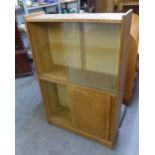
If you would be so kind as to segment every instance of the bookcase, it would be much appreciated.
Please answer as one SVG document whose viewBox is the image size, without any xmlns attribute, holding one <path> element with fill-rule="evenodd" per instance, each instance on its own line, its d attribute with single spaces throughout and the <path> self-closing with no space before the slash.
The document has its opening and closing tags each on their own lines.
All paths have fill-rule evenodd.
<svg viewBox="0 0 155 155">
<path fill-rule="evenodd" d="M 123 13 L 79 14 L 51 14 L 37 13 L 25 16 L 25 21 L 30 42 L 41 92 L 48 122 L 76 133 L 103 144 L 109 147 L 113 146 L 118 129 L 120 113 L 124 88 L 124 80 L 126 69 L 128 51 L 130 27 L 131 21 L 132 10 L 127 11 L 129 12 Z"/>
</svg>

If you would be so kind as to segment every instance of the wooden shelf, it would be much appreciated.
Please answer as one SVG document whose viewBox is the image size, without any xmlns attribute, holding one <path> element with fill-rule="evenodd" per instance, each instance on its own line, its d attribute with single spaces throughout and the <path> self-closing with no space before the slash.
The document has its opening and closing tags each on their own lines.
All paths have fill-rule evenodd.
<svg viewBox="0 0 155 155">
<path fill-rule="evenodd" d="M 125 14 L 121 13 L 115 13 L 117 14 L 109 13 L 102 13 L 96 14 L 98 13 L 90 14 L 86 13 L 81 16 L 81 14 L 48 14 L 44 15 L 46 14 L 42 14 L 32 17 L 34 16 L 27 18 L 28 23 L 29 22 L 81 22 L 98 23 L 121 23 L 123 15 Z"/>
<path fill-rule="evenodd" d="M 115 81 L 116 77 L 114 76 L 101 73 L 94 72 L 83 70 L 72 68 L 65 67 L 63 66 L 55 65 L 55 67 L 39 76 L 39 78 L 43 80 L 48 81 L 64 84 L 79 84 L 83 86 L 90 87 L 97 89 L 105 90 L 114 93 L 115 91 L 115 87 L 114 89 L 115 83 Z"/>
<path fill-rule="evenodd" d="M 56 67 L 50 69 L 50 70 L 43 73 L 40 77 L 41 79 L 45 79 L 46 80 L 47 79 L 55 81 L 58 81 L 69 82 L 68 71 L 67 67 L 61 66 L 62 67 L 58 66 L 54 66 Z"/>
<path fill-rule="evenodd" d="M 131 19 L 132 12 L 131 10 L 122 14 L 114 14 L 110 13 L 100 14 L 52 14 L 52 15 L 41 13 L 25 16 L 26 23 L 33 54 L 40 87 L 44 103 L 48 121 L 56 125 L 80 134 L 97 141 L 110 147 L 112 147 L 114 143 L 115 137 L 117 134 L 120 115 L 120 110 L 122 102 L 122 98 L 126 69 L 125 71 L 126 66 L 128 51 L 127 52 Z"/>
</svg>

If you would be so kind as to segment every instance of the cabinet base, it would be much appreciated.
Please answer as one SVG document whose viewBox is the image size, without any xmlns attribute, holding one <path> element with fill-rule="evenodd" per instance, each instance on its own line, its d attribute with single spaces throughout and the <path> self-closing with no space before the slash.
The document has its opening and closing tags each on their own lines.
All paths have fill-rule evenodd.
<svg viewBox="0 0 155 155">
<path fill-rule="evenodd" d="M 82 131 L 69 126 L 67 126 L 64 124 L 57 122 L 52 122 L 54 121 L 50 119 L 48 120 L 49 124 L 54 125 L 58 127 L 60 127 L 64 129 L 66 129 L 81 136 L 81 135 L 87 138 L 96 142 L 104 145 L 112 149 L 113 147 L 114 142 L 105 140 L 102 139 L 94 136 Z"/>
</svg>

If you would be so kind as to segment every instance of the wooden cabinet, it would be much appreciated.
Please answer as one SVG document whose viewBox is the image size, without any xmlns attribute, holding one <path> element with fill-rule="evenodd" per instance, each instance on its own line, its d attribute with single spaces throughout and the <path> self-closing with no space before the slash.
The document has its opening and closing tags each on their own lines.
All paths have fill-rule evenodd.
<svg viewBox="0 0 155 155">
<path fill-rule="evenodd" d="M 30 60 L 29 59 L 27 54 L 27 50 L 25 49 L 21 49 L 23 50 L 16 50 L 15 55 L 15 77 L 19 77 L 31 75 L 33 74 L 33 72 Z"/>
<path fill-rule="evenodd" d="M 18 30 L 16 22 L 15 23 L 15 77 L 19 77 L 23 76 L 32 75 L 33 73 L 31 63 L 29 59 L 27 54 L 27 50 L 25 49 L 21 38 L 20 33 Z"/>
<path fill-rule="evenodd" d="M 128 51 L 130 27 L 132 11 L 120 14 L 71 14 L 51 15 L 43 14 L 45 13 L 32 14 L 25 17 L 25 21 L 32 50 L 41 91 L 48 122 L 64 128 L 106 145 L 112 148 L 117 133 L 119 121 L 121 104 L 123 95 L 124 81 Z"/>
<path fill-rule="evenodd" d="M 117 12 L 125 12 L 130 9 L 132 9 L 135 14 L 139 15 L 139 0 L 115 0 L 113 4 L 114 6 L 114 11 Z"/>
<path fill-rule="evenodd" d="M 87 0 L 88 6 L 88 12 L 105 13 L 108 12 L 113 12 L 113 8 L 114 0 Z"/>
</svg>

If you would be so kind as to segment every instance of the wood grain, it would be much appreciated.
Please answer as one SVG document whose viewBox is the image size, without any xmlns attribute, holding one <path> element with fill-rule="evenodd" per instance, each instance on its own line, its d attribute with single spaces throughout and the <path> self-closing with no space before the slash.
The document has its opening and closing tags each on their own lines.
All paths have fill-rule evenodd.
<svg viewBox="0 0 155 155">
<path fill-rule="evenodd" d="M 116 93 L 115 106 L 114 113 L 115 113 L 113 125 L 113 132 L 111 133 L 114 141 L 116 136 L 119 125 L 120 116 L 120 112 L 123 99 L 124 91 L 125 77 L 127 65 L 128 55 L 129 48 L 129 44 L 130 28 L 131 24 L 132 10 L 128 10 L 130 11 L 126 12 L 124 16 L 123 15 L 123 20 L 121 26 L 121 39 L 120 43 L 119 62 L 119 75 L 117 80 L 116 81 Z"/>
<path fill-rule="evenodd" d="M 52 66 L 52 62 L 50 50 L 50 46 L 48 36 L 47 25 L 45 25 L 42 23 L 36 24 L 32 23 L 28 23 L 30 38 L 30 39 L 32 46 L 31 48 L 33 52 L 33 56 L 38 73 L 39 74 L 43 73 L 44 71 L 48 70 L 48 68 Z M 40 35 L 41 33 L 41 37 Z"/>
<path fill-rule="evenodd" d="M 76 87 L 70 87 L 71 106 L 73 122 L 73 126 L 78 129 L 86 132 L 100 138 L 108 140 L 109 131 L 110 107 L 110 96 L 108 96 L 102 93 L 97 93 L 89 90 L 84 89 L 80 89 Z"/>
<path fill-rule="evenodd" d="M 132 11 L 126 13 L 114 14 L 81 14 L 59 15 L 50 15 L 40 14 L 28 16 L 25 17 L 25 21 L 33 55 L 42 96 L 43 98 L 46 115 L 49 122 L 74 132 L 85 136 L 96 141 L 106 145 L 107 146 L 112 147 L 117 133 L 119 121 L 120 110 L 123 96 L 124 80 L 126 69 L 126 65 L 129 41 L 130 24 Z"/>
<path fill-rule="evenodd" d="M 112 75 L 108 74 L 101 73 L 89 71 L 72 68 L 70 68 L 58 65 L 54 65 L 49 71 L 45 72 L 42 75 L 38 76 L 42 79 L 48 79 L 52 81 L 57 82 L 57 83 L 61 81 L 63 83 L 71 83 L 78 84 L 82 86 L 90 87 L 94 88 L 111 92 L 115 92 L 116 88 L 115 86 L 116 78 L 117 76 Z"/>
<path fill-rule="evenodd" d="M 96 13 L 98 14 L 92 13 L 94 14 L 90 13 L 88 13 L 83 14 L 43 14 L 31 17 L 27 16 L 26 21 L 29 22 L 82 22 L 86 23 L 84 22 L 99 23 L 97 22 L 106 23 L 121 23 L 122 19 L 123 13 Z"/>
<path fill-rule="evenodd" d="M 48 27 L 48 32 L 50 43 L 51 54 L 53 63 L 59 65 L 60 65 L 77 68 L 81 69 L 81 65 L 80 40 L 80 24 L 78 23 L 49 23 L 47 29 Z"/>
<path fill-rule="evenodd" d="M 88 23 L 84 24 L 85 44 L 85 48 L 86 66 L 86 70 L 98 72 L 113 75 L 118 75 L 118 60 L 120 40 L 120 25 L 118 24 L 93 24 Z"/>
<path fill-rule="evenodd" d="M 95 12 L 97 13 L 101 13 L 112 12 L 113 10 L 113 4 L 114 0 L 95 0 L 96 4 L 96 8 Z"/>
<path fill-rule="evenodd" d="M 126 74 L 124 93 L 124 97 L 123 98 L 124 104 L 129 105 L 130 105 L 132 98 L 134 90 L 136 74 L 137 74 L 137 67 L 138 51 L 139 35 L 139 16 L 135 14 L 133 14 L 132 17 L 131 25 L 129 45 L 129 51 L 128 62 Z"/>
</svg>

